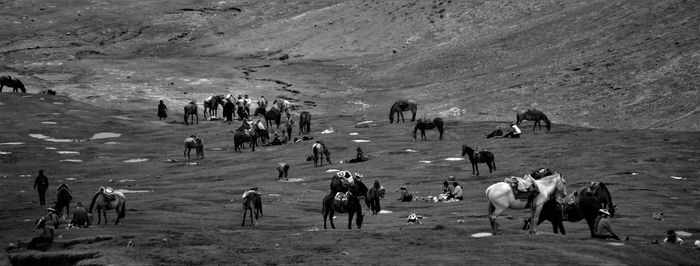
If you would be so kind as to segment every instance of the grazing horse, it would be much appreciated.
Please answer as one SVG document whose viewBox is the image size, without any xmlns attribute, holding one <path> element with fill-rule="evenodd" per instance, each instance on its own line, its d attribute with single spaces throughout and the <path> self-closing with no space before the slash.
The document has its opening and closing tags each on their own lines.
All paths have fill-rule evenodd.
<svg viewBox="0 0 700 266">
<path fill-rule="evenodd" d="M 495 161 L 493 153 L 486 151 L 477 152 L 469 147 L 463 144 L 462 149 L 462 156 L 467 155 L 472 167 L 473 175 L 479 176 L 478 163 L 486 163 L 489 168 L 489 173 L 496 169 Z"/>
<path fill-rule="evenodd" d="M 234 135 L 234 151 L 242 152 L 245 142 L 249 142 L 252 151 L 255 151 L 255 147 L 257 146 L 257 139 L 258 137 L 256 133 L 252 128 L 250 124 L 246 121 L 243 121 L 242 125 L 237 129 Z"/>
<path fill-rule="evenodd" d="M 489 186 L 486 190 L 486 195 L 489 202 L 488 210 L 492 233 L 496 235 L 502 234 L 499 228 L 499 224 L 496 220 L 501 213 L 508 209 L 512 209 L 521 210 L 527 208 L 527 201 L 520 200 L 516 199 L 510 184 L 504 182 L 500 182 Z M 534 181 L 534 185 L 538 188 L 539 194 L 534 197 L 531 208 L 531 220 L 535 217 L 539 217 L 542 207 L 547 200 L 554 194 L 562 197 L 566 195 L 566 187 L 564 178 L 560 173 L 554 174 Z M 536 232 L 536 225 L 530 226 L 530 233 L 533 234 Z"/>
<path fill-rule="evenodd" d="M 551 130 L 551 122 L 543 112 L 536 109 L 530 109 L 521 111 L 516 114 L 516 125 L 519 126 L 522 121 L 526 120 L 530 121 L 534 121 L 533 132 L 538 125 L 540 130 L 542 129 L 540 122 L 542 120 L 545 122 L 545 126 L 548 132 Z"/>
<path fill-rule="evenodd" d="M 72 199 L 72 192 L 70 188 L 65 184 L 61 184 L 57 189 L 57 199 L 54 208 L 60 218 L 67 217 L 70 213 L 70 208 L 69 210 L 70 203 Z M 63 208 L 67 209 L 65 213 L 63 213 Z"/>
<path fill-rule="evenodd" d="M 203 151 L 204 147 L 202 139 L 197 137 L 193 135 L 188 138 L 185 139 L 184 144 L 185 149 L 184 152 L 184 157 L 186 157 L 189 161 L 190 159 L 190 153 L 192 149 L 196 149 L 196 159 L 203 159 L 204 157 L 204 153 Z"/>
<path fill-rule="evenodd" d="M 244 194 L 244 198 L 243 207 L 244 211 L 243 220 L 241 226 L 244 226 L 247 212 L 250 210 L 250 221 L 254 226 L 257 225 L 257 220 L 263 215 L 262 204 L 260 194 L 256 191 L 248 191 Z M 253 216 L 255 216 L 255 223 L 253 220 Z"/>
<path fill-rule="evenodd" d="M 438 117 L 435 117 L 432 122 L 426 121 L 427 119 L 420 119 L 417 121 L 412 134 L 415 142 L 416 138 L 416 131 L 419 130 L 421 131 L 421 139 L 423 140 L 427 140 L 426 136 L 425 135 L 425 130 L 429 130 L 432 129 L 437 128 L 440 134 L 440 135 L 439 139 L 442 140 L 444 131 L 443 126 L 444 123 L 442 118 Z"/>
<path fill-rule="evenodd" d="M 210 117 L 218 117 L 218 106 L 221 105 L 223 106 L 225 103 L 225 99 L 224 95 L 213 95 L 215 96 L 211 96 L 204 100 L 203 104 L 204 108 L 203 112 L 205 120 L 206 118 L 207 120 L 207 115 L 208 113 Z"/>
<path fill-rule="evenodd" d="M 396 112 L 396 118 L 397 124 L 400 118 L 402 122 L 406 122 L 405 121 L 403 114 L 404 111 L 411 111 L 412 115 L 411 122 L 415 121 L 418 103 L 404 99 L 400 99 L 391 106 L 389 115 L 390 123 L 394 123 L 394 115 Z"/>
<path fill-rule="evenodd" d="M 2 92 L 2 87 L 7 86 L 11 88 L 13 88 L 13 92 L 18 92 L 19 89 L 22 93 L 26 93 L 26 89 L 23 83 L 18 79 L 14 79 L 10 76 L 4 76 L 0 77 L 0 92 Z"/>
<path fill-rule="evenodd" d="M 196 116 L 196 121 L 197 125 L 199 120 L 197 111 L 197 107 L 196 103 L 193 101 L 189 103 L 184 107 L 184 120 L 186 125 L 188 125 L 188 116 L 192 121 L 189 123 L 194 124 L 194 119 Z"/>
<path fill-rule="evenodd" d="M 323 156 L 325 155 L 328 164 L 331 164 L 330 152 L 322 141 L 318 141 L 312 145 L 312 155 L 315 167 L 319 166 L 318 164 L 320 158 L 320 166 L 322 166 L 323 162 Z"/>
<path fill-rule="evenodd" d="M 327 229 L 326 221 L 330 216 L 330 223 L 332 228 L 335 229 L 333 218 L 335 212 L 344 213 L 348 212 L 348 229 L 352 229 L 352 220 L 354 215 L 356 214 L 356 224 L 358 229 L 360 229 L 363 222 L 362 206 L 360 200 L 367 197 L 367 187 L 360 181 L 361 175 L 356 173 L 354 177 L 349 171 L 341 171 L 332 177 L 331 184 L 331 194 L 327 195 L 323 198 L 322 211 L 324 219 L 324 229 Z M 346 203 L 335 202 L 336 193 L 340 192 L 346 193 Z"/>
<path fill-rule="evenodd" d="M 299 131 L 299 135 L 305 134 L 309 134 L 310 132 L 311 116 L 309 112 L 305 111 L 304 111 L 300 113 Z"/>
<path fill-rule="evenodd" d="M 114 208 L 118 215 L 114 225 L 118 224 L 120 219 L 125 217 L 125 197 L 122 192 L 114 191 L 110 188 L 101 187 L 95 194 L 93 198 L 89 210 L 91 214 L 94 206 L 97 210 L 98 214 L 98 224 L 100 224 L 102 216 L 104 216 L 105 224 L 107 223 L 106 211 Z"/>
</svg>

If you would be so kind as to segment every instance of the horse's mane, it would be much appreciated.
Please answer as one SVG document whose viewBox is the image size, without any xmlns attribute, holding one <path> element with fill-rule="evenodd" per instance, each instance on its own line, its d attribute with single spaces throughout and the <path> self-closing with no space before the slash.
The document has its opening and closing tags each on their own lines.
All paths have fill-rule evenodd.
<svg viewBox="0 0 700 266">
<path fill-rule="evenodd" d="M 88 212 L 90 212 L 91 213 L 97 199 L 97 198 L 101 193 L 104 189 L 104 187 L 100 187 L 100 189 L 96 192 L 91 201 L 90 208 L 89 206 Z"/>
<path fill-rule="evenodd" d="M 540 179 L 534 181 L 538 185 L 538 187 L 542 185 L 540 184 L 547 182 L 551 182 L 557 178 L 561 178 L 562 182 L 565 182 L 562 175 L 560 173 L 556 172 L 555 171 L 552 175 L 546 176 Z M 546 196 L 549 198 L 553 194 L 547 194 Z M 556 188 L 556 185 L 555 185 L 553 190 L 557 189 Z M 542 193 L 543 192 L 540 188 L 540 192 Z"/>
</svg>

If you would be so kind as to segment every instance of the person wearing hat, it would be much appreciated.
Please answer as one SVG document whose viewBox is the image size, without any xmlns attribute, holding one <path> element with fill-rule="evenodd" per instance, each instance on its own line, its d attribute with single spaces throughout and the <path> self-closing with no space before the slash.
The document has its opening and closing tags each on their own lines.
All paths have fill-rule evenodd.
<svg viewBox="0 0 700 266">
<path fill-rule="evenodd" d="M 413 196 L 408 192 L 406 186 L 402 186 L 404 185 L 400 186 L 400 198 L 397 200 L 404 202 L 409 202 L 413 200 Z"/>
<path fill-rule="evenodd" d="M 593 238 L 604 239 L 611 239 L 620 240 L 620 238 L 613 232 L 611 223 L 608 218 L 611 214 L 605 209 L 599 209 L 599 214 L 594 223 L 594 231 L 592 235 Z"/>
<path fill-rule="evenodd" d="M 45 220 L 47 224 L 47 226 L 52 226 L 56 229 L 58 229 L 59 223 L 60 222 L 59 217 L 55 209 L 53 208 L 47 208 L 47 213 L 45 217 Z"/>
<path fill-rule="evenodd" d="M 35 237 L 27 244 L 27 248 L 35 250 L 42 248 L 42 249 L 47 247 L 53 242 L 55 231 L 53 227 L 46 224 L 46 220 L 45 217 L 40 217 L 35 223 L 36 227 L 40 230 L 40 234 L 36 237 Z"/>
<path fill-rule="evenodd" d="M 45 204 L 45 194 L 49 186 L 49 183 L 48 178 L 44 175 L 44 171 L 39 169 L 39 173 L 35 180 L 34 187 L 34 189 L 38 191 L 39 197 L 40 206 L 44 206 Z"/>
<path fill-rule="evenodd" d="M 453 197 L 452 189 L 449 186 L 448 180 L 443 182 L 442 195 L 443 193 L 446 197 L 446 199 L 454 198 Z"/>
<path fill-rule="evenodd" d="M 454 186 L 453 193 L 453 198 L 457 200 L 464 200 L 463 195 L 463 190 L 462 186 L 457 183 L 458 182 L 453 182 L 453 188 Z"/>
<path fill-rule="evenodd" d="M 89 217 L 87 211 L 81 202 L 77 202 L 77 206 L 73 213 L 73 216 L 71 221 L 71 225 L 80 228 L 85 228 L 89 227 L 90 223 Z"/>
<path fill-rule="evenodd" d="M 511 122 L 510 125 L 511 128 L 510 128 L 509 132 L 502 136 L 502 138 L 509 138 L 507 137 L 514 138 L 519 138 L 521 133 L 521 131 L 517 125 L 515 123 Z"/>
</svg>

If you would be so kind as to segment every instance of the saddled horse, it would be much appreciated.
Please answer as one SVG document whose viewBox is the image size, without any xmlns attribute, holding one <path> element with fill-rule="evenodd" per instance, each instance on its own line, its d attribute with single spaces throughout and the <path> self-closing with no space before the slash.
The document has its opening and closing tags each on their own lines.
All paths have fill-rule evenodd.
<svg viewBox="0 0 700 266">
<path fill-rule="evenodd" d="M 243 220 L 241 226 L 244 226 L 247 212 L 250 211 L 250 223 L 257 226 L 257 220 L 263 215 L 262 204 L 260 194 L 256 191 L 253 192 L 249 191 L 245 193 L 244 197 L 243 207 L 244 211 Z M 255 216 L 255 221 L 253 220 L 253 216 Z"/>
<path fill-rule="evenodd" d="M 186 157 L 189 161 L 190 159 L 190 153 L 192 149 L 196 149 L 196 159 L 203 159 L 204 157 L 204 151 L 203 153 L 204 145 L 202 139 L 193 135 L 185 139 L 184 144 L 185 149 L 184 152 L 184 157 Z"/>
<path fill-rule="evenodd" d="M 331 182 L 331 194 L 327 195 L 323 198 L 322 211 L 324 219 L 324 229 L 327 229 L 326 221 L 330 216 L 330 223 L 332 228 L 335 229 L 333 218 L 335 212 L 344 213 L 348 213 L 348 229 L 352 229 L 352 220 L 354 215 L 356 215 L 356 224 L 358 229 L 360 229 L 363 222 L 364 215 L 362 213 L 361 199 L 366 198 L 368 189 L 360 179 L 362 176 L 356 173 L 353 177 L 353 174 L 347 171 L 341 171 L 332 177 Z M 338 192 L 345 193 L 345 203 L 337 202 L 335 198 Z"/>
<path fill-rule="evenodd" d="M 544 121 L 547 131 L 551 131 L 551 122 L 543 112 L 536 109 L 529 109 L 521 111 L 516 114 L 516 124 L 519 126 L 522 121 L 526 120 L 530 121 L 534 121 L 533 132 L 538 125 L 540 130 L 542 129 L 540 121 Z"/>
<path fill-rule="evenodd" d="M 276 124 L 276 128 L 279 129 L 279 126 L 281 122 L 281 111 L 273 106 L 274 107 L 268 110 L 265 110 L 264 107 L 260 108 L 260 107 L 255 110 L 254 116 L 256 116 L 260 114 L 264 117 L 266 124 L 264 125 L 268 128 L 272 128 L 273 123 Z"/>
<path fill-rule="evenodd" d="M 489 168 L 489 173 L 496 169 L 495 161 L 493 153 L 486 151 L 475 152 L 475 150 L 463 144 L 462 149 L 462 156 L 467 155 L 472 167 L 473 175 L 479 176 L 478 163 L 486 163 Z"/>
<path fill-rule="evenodd" d="M 0 92 L 2 92 L 2 87 L 7 86 L 11 88 L 13 88 L 13 92 L 18 92 L 19 89 L 22 93 L 26 93 L 26 89 L 24 85 L 19 79 L 13 78 L 10 76 L 4 76 L 0 77 Z"/>
<path fill-rule="evenodd" d="M 88 212 L 91 214 L 94 206 L 97 210 L 98 214 L 98 221 L 97 225 L 101 223 L 101 219 L 103 216 L 106 224 L 107 222 L 106 211 L 114 208 L 117 214 L 117 218 L 114 225 L 118 224 L 120 219 L 125 217 L 125 197 L 122 193 L 118 191 L 114 191 L 110 188 L 101 187 L 95 194 L 91 202 Z"/>
<path fill-rule="evenodd" d="M 214 95 L 204 100 L 203 104 L 204 108 L 203 112 L 205 120 L 206 118 L 207 120 L 207 115 L 208 113 L 210 117 L 218 117 L 218 106 L 221 105 L 223 106 L 225 103 L 225 96 L 223 95 Z"/>
<path fill-rule="evenodd" d="M 310 132 L 311 116 L 309 112 L 308 111 L 304 111 L 300 113 L 299 131 L 299 135 L 305 134 L 309 134 Z"/>
<path fill-rule="evenodd" d="M 315 167 L 319 166 L 319 160 L 320 162 L 320 166 L 322 166 L 323 162 L 323 158 L 325 154 L 325 156 L 328 163 L 328 164 L 332 164 L 330 156 L 330 152 L 322 141 L 316 141 L 312 146 L 312 155 Z"/>
<path fill-rule="evenodd" d="M 527 201 L 516 199 L 510 184 L 504 182 L 500 182 L 489 186 L 486 190 L 486 196 L 489 202 L 488 212 L 492 233 L 495 235 L 501 235 L 498 222 L 496 220 L 500 214 L 509 209 L 521 210 L 527 208 Z M 566 189 L 565 180 L 562 175 L 558 173 L 553 174 L 534 181 L 534 185 L 538 188 L 539 194 L 533 198 L 531 209 L 531 220 L 535 217 L 539 217 L 542 207 L 549 199 L 551 195 L 556 195 L 562 197 L 566 195 Z M 536 225 L 530 226 L 530 233 L 534 234 L 536 231 Z"/>
<path fill-rule="evenodd" d="M 241 126 L 238 128 L 234 134 L 234 151 L 242 152 L 245 143 L 249 141 L 249 145 L 251 148 L 254 152 L 257 145 L 257 139 L 258 137 L 256 133 L 248 122 L 244 120 Z"/>
<path fill-rule="evenodd" d="M 439 117 L 435 117 L 431 123 L 429 120 L 425 119 L 418 119 L 414 128 L 412 135 L 414 139 L 415 142 L 416 138 L 416 134 L 417 130 L 421 130 L 421 139 L 423 140 L 427 140 L 426 136 L 425 135 L 425 130 L 429 130 L 437 128 L 439 132 L 440 136 L 439 139 L 442 140 L 444 131 L 443 127 L 444 123 L 443 119 Z"/>
<path fill-rule="evenodd" d="M 65 184 L 61 184 L 57 189 L 57 199 L 54 208 L 60 218 L 66 217 L 70 214 L 70 210 L 69 206 L 72 199 L 72 192 L 70 188 Z M 63 208 L 67 209 L 65 213 L 63 213 Z"/>
<path fill-rule="evenodd" d="M 562 235 L 566 234 L 562 221 L 577 222 L 585 219 L 592 236 L 595 232 L 594 225 L 595 221 L 599 214 L 599 209 L 603 208 L 600 202 L 597 198 L 588 196 L 584 197 L 579 196 L 578 191 L 565 199 L 564 203 L 560 203 L 555 199 L 551 198 L 543 205 L 542 210 L 538 218 L 537 226 L 548 219 L 552 224 L 554 234 L 558 234 L 560 230 Z M 527 230 L 531 225 L 531 219 L 525 219 L 522 230 Z"/>
<path fill-rule="evenodd" d="M 189 103 L 184 107 L 184 120 L 186 125 L 188 125 L 188 119 L 189 117 L 192 121 L 190 123 L 194 124 L 194 119 L 196 116 L 196 121 L 197 125 L 199 120 L 197 111 L 197 107 L 196 103 L 193 101 Z"/>
<path fill-rule="evenodd" d="M 397 124 L 400 118 L 402 122 L 406 122 L 405 121 L 403 114 L 404 111 L 411 111 L 412 115 L 411 122 L 415 121 L 418 103 L 404 99 L 400 99 L 391 106 L 389 115 L 390 123 L 394 123 L 394 114 L 396 114 L 396 118 Z"/>
<path fill-rule="evenodd" d="M 272 108 L 277 110 L 281 113 L 285 113 L 288 116 L 290 116 L 290 110 L 292 107 L 290 102 L 286 100 L 275 99 L 277 100 L 273 101 Z"/>
<path fill-rule="evenodd" d="M 270 137 L 270 134 L 266 127 L 262 125 L 262 121 L 258 120 L 250 125 L 256 134 L 256 137 L 260 139 L 261 143 L 266 144 Z"/>
</svg>

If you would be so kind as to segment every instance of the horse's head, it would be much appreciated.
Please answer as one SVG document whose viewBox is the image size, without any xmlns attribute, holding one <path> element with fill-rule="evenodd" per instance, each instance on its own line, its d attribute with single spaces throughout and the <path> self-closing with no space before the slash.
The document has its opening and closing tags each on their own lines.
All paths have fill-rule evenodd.
<svg viewBox="0 0 700 266">
<path fill-rule="evenodd" d="M 462 156 L 464 156 L 468 154 L 471 156 L 474 152 L 475 151 L 466 145 L 462 145 Z"/>
<path fill-rule="evenodd" d="M 556 181 L 555 188 L 555 192 L 558 198 L 561 198 L 566 197 L 567 194 L 566 189 L 566 182 L 563 176 L 563 175 L 557 173 L 557 177 L 555 177 L 555 183 Z"/>
</svg>

